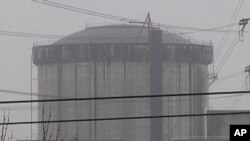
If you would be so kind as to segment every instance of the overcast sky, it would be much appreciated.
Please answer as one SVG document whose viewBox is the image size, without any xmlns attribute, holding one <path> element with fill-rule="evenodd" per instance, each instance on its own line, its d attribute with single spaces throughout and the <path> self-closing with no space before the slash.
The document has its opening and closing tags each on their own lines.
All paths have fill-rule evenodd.
<svg viewBox="0 0 250 141">
<path fill-rule="evenodd" d="M 54 1 L 77 7 L 119 16 L 143 20 L 149 11 L 152 17 L 153 22 L 173 25 L 202 28 L 211 28 L 219 26 L 228 25 L 239 0 L 125 0 L 56 0 Z M 43 34 L 66 35 L 83 29 L 87 26 L 94 25 L 102 25 L 106 24 L 117 23 L 116 21 L 95 17 L 38 4 L 29 0 L 0 0 L 0 30 Z M 30 61 L 31 49 L 34 42 L 43 41 L 47 39 L 17 37 L 0 35 L 0 89 L 5 89 L 30 92 Z M 244 68 L 250 64 L 250 33 L 244 33 L 244 42 L 239 42 L 232 54 L 219 74 L 219 77 L 230 76 L 225 79 L 219 79 L 210 89 L 210 91 L 219 91 L 240 90 L 245 78 Z M 216 50 L 223 35 L 223 32 L 218 33 L 198 32 L 200 33 L 189 34 L 185 36 L 199 40 L 212 41 Z M 11 121 L 27 121 L 30 116 L 30 111 L 26 110 L 10 110 L 11 117 Z M 210 106 L 214 109 L 225 109 L 231 106 L 234 98 L 219 100 L 210 100 Z M 235 21 L 236 23 L 242 18 L 250 18 L 250 0 L 245 0 Z M 28 130 L 29 126 L 25 126 L 28 131 L 24 131 L 24 126 L 17 126 L 14 131 L 15 138 L 24 139 L 29 136 L 30 131 Z M 28 99 L 31 97 L 1 93 L 1 100 L 7 100 Z M 249 96 L 245 96 L 240 99 L 237 109 L 250 109 Z M 225 53 L 232 41 L 232 37 L 236 35 L 236 33 L 230 35 L 229 39 L 226 43 L 221 56 Z M 30 105 L 1 105 L 0 107 L 7 107 L 12 106 L 25 107 Z M 250 25 L 247 25 L 245 30 L 250 30 Z M 175 30 L 175 32 L 185 32 L 185 30 Z M 238 26 L 234 26 L 233 30 L 238 30 Z"/>
</svg>

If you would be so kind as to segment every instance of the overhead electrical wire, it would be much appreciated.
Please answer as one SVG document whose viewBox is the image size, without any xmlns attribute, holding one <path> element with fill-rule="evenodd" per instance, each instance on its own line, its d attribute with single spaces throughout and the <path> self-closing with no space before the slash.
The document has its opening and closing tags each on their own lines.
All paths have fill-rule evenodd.
<svg viewBox="0 0 250 141">
<path fill-rule="evenodd" d="M 124 102 L 129 103 L 148 103 L 151 101 L 149 100 L 109 100 L 106 102 L 111 103 L 115 102 L 118 103 Z M 0 107 L 0 110 L 31 110 L 30 106 L 12 106 L 10 107 Z M 211 97 L 207 99 L 210 99 L 217 100 L 226 98 L 235 97 L 239 95 L 234 94 L 236 95 L 225 96 Z M 171 102 L 171 103 L 183 101 L 186 102 L 184 101 L 189 101 L 189 99 L 186 100 L 184 99 L 180 100 L 173 100 L 169 101 L 161 100 L 164 104 L 164 102 L 168 103 Z M 33 106 L 32 110 L 41 110 L 44 109 L 38 106 L 35 107 Z M 75 105 L 72 106 L 72 105 L 69 107 L 67 106 L 66 108 L 73 108 Z M 248 95 L 246 94 L 241 94 L 244 95 Z"/>
<path fill-rule="evenodd" d="M 237 45 L 239 41 L 238 40 L 238 34 L 237 34 L 230 45 L 229 46 L 229 47 L 225 54 L 219 63 L 215 70 L 218 74 L 219 73 L 227 61 L 231 55 L 233 51 Z"/>
<path fill-rule="evenodd" d="M 226 31 L 223 35 L 223 36 L 219 44 L 219 46 L 216 51 L 215 54 L 216 52 L 215 57 L 215 59 L 216 61 L 221 52 L 224 46 L 226 39 L 227 41 L 228 35 L 227 33 L 231 31 L 232 27 L 233 26 L 229 26 Z M 242 1 L 240 0 L 239 0 L 236 7 L 232 17 L 231 18 L 229 24 L 231 24 L 235 21 L 240 9 L 242 5 L 243 4 L 243 0 Z"/>
<path fill-rule="evenodd" d="M 108 14 L 106 14 L 90 10 L 86 10 L 70 6 L 59 3 L 54 2 L 46 0 L 43 1 L 53 4 L 58 5 L 59 5 L 63 7 L 65 7 L 75 9 L 86 12 L 86 14 L 91 14 L 89 15 L 93 14 L 93 16 L 103 16 L 104 18 L 108 18 L 106 17 L 110 18 L 110 17 L 115 20 L 124 21 L 130 22 L 133 21 L 138 21 L 140 20 L 126 18 L 124 17 L 116 16 Z"/>
<path fill-rule="evenodd" d="M 227 28 L 225 33 L 223 34 L 222 39 L 221 39 L 217 49 L 216 49 L 214 57 L 214 63 L 216 63 L 215 73 L 219 73 L 226 62 L 230 56 L 232 52 L 236 45 L 234 46 L 234 40 L 231 44 L 230 47 L 226 52 L 226 53 L 222 58 L 222 59 L 218 64 L 217 66 L 217 61 L 223 49 L 227 39 L 228 39 L 229 33 L 231 32 L 232 28 L 235 23 L 235 21 L 244 2 L 244 0 L 239 0 L 235 9 L 233 15 L 230 20 L 229 25 L 231 24 L 233 26 L 230 26 Z M 213 73 L 214 71 L 214 67 L 210 69 L 213 69 Z M 235 40 L 237 38 L 233 39 Z"/>
<path fill-rule="evenodd" d="M 234 73 L 227 75 L 223 77 L 221 77 L 216 81 L 219 82 L 217 81 L 222 81 L 232 77 L 239 76 L 237 75 L 241 74 L 245 72 L 242 70 L 240 71 L 238 71 Z M 235 98 L 235 99 L 240 96 L 249 95 L 246 93 L 244 94 L 239 94 L 226 96 L 212 97 L 208 98 L 211 99 L 218 99 L 231 98 Z M 241 86 L 240 90 L 243 90 L 243 88 L 246 82 L 248 76 L 247 76 L 244 81 L 242 85 Z"/>
<path fill-rule="evenodd" d="M 102 13 L 89 10 L 82 9 L 66 5 L 58 3 L 45 0 L 41 1 L 37 0 L 31 0 L 34 2 L 39 3 L 41 4 L 50 6 L 60 8 L 62 9 L 76 12 L 89 15 L 103 18 L 119 21 L 124 21 L 129 22 L 136 21 L 138 20 L 126 18 L 112 15 Z"/>
<path fill-rule="evenodd" d="M 39 38 L 43 39 L 41 38 L 48 39 L 58 39 L 68 36 L 66 35 L 56 35 L 42 34 L 34 33 L 20 32 L 12 31 L 0 30 L 0 35 L 7 36 L 23 37 L 28 38 Z M 189 34 L 193 33 L 204 32 L 213 32 L 218 33 L 225 32 L 225 30 L 211 30 L 214 28 L 208 28 L 210 29 L 205 29 L 197 30 L 193 32 L 177 33 L 175 34 L 180 35 Z M 66 40 L 75 40 L 73 39 L 78 38 L 81 36 L 74 36 L 69 39 Z M 235 33 L 239 31 L 237 31 L 232 31 L 229 33 Z M 244 33 L 250 33 L 250 31 L 244 31 Z M 163 35 L 166 36 L 168 35 Z M 169 36 L 171 36 L 170 34 Z"/>
<path fill-rule="evenodd" d="M 214 57 L 215 62 L 216 62 L 222 51 L 227 40 L 229 35 L 228 33 L 231 31 L 235 21 L 244 2 L 244 0 L 239 0 L 235 9 L 233 15 L 230 20 L 229 25 L 230 25 L 232 26 L 228 26 L 226 31 L 223 35 L 222 39 L 221 39 L 217 49 L 215 52 L 215 59 Z"/>
<path fill-rule="evenodd" d="M 202 29 L 196 30 L 189 32 L 179 33 L 182 34 L 184 35 L 185 34 L 199 33 L 202 32 L 224 32 L 227 30 L 219 30 L 217 29 L 221 29 L 236 25 L 239 25 L 236 23 L 232 25 L 231 24 L 222 26 L 214 27 L 215 28 Z M 231 31 L 231 33 L 233 33 L 237 32 L 238 34 L 238 31 Z"/>
<path fill-rule="evenodd" d="M 140 102 L 146 103 L 144 102 L 148 103 L 151 101 L 149 100 L 109 100 L 105 102 L 112 103 L 114 102 L 119 103 L 123 102 L 130 103 L 142 103 Z M 8 107 L 4 106 L 6 107 L 0 107 L 0 110 L 31 110 L 30 106 L 14 106 Z M 225 96 L 213 97 L 207 98 L 210 99 L 217 100 L 225 98 L 236 97 L 240 96 L 235 94 L 233 95 Z M 179 100 L 174 100 L 174 99 L 170 101 L 166 101 L 162 100 L 163 103 L 166 102 L 170 103 L 169 102 L 175 103 L 173 102 L 188 101 L 189 101 L 188 99 L 186 100 L 185 99 Z M 32 110 L 41 110 L 44 109 L 38 106 L 34 107 L 33 106 Z M 70 107 L 67 106 L 66 108 L 71 108 L 75 107 L 71 105 Z M 249 93 L 244 93 L 246 94 L 242 94 L 242 95 L 246 95 Z"/>
<path fill-rule="evenodd" d="M 79 12 L 85 14 L 89 14 L 93 16 L 100 16 L 104 18 L 108 18 L 114 20 L 123 21 L 129 22 L 129 23 L 133 21 L 140 22 L 140 21 L 136 19 L 132 19 L 116 16 L 102 13 L 94 11 L 82 9 L 66 5 L 58 3 L 45 0 L 46 1 L 32 0 L 33 1 L 38 3 L 56 7 L 65 9 L 66 6 L 66 10 L 70 10 L 75 12 Z M 61 38 L 66 36 L 53 35 L 45 34 L 28 33 L 20 32 L 6 31 L 0 30 L 0 35 L 13 36 L 27 37 L 44 38 Z M 206 29 L 190 27 L 186 27 L 180 26 L 171 25 L 159 24 L 161 25 L 160 26 L 168 28 L 184 29 L 189 30 L 193 30 L 196 32 L 202 32 L 206 31 L 215 32 L 225 32 L 222 30 L 215 30 L 218 29 L 228 27 L 229 25 L 222 26 Z M 190 34 L 188 33 L 177 33 L 180 34 Z M 159 25 L 154 23 L 154 25 Z M 235 32 L 237 31 L 232 31 Z M 248 32 L 247 30 L 246 32 Z M 72 38 L 74 38 L 73 36 Z"/>
<path fill-rule="evenodd" d="M 220 77 L 216 80 L 216 82 L 223 81 L 231 78 L 234 77 L 238 76 L 244 73 L 244 70 L 241 70 L 236 72 Z M 240 90 L 241 90 L 241 89 L 240 88 Z"/>
<path fill-rule="evenodd" d="M 123 117 L 119 117 L 107 118 L 103 118 L 85 119 L 78 119 L 60 120 L 52 120 L 36 121 L 32 121 L 16 122 L 0 123 L 0 125 L 7 125 L 5 124 L 12 125 L 31 124 L 36 124 L 53 123 L 61 123 L 78 122 L 84 122 L 101 121 L 112 121 L 129 120 L 145 119 L 160 118 L 168 118 L 185 117 L 195 117 L 212 116 L 216 116 L 233 115 L 246 115 L 250 114 L 250 111 L 245 111 L 243 112 L 222 112 L 214 113 L 196 114 L 186 114 L 172 115 L 168 115 L 150 116 L 141 116 Z"/>
<path fill-rule="evenodd" d="M 43 108 L 37 106 L 35 107 L 30 108 L 30 106 L 23 107 L 17 106 L 12 106 L 10 107 L 0 107 L 0 110 L 16 111 L 23 110 L 23 111 L 28 110 L 42 110 Z M 128 103 L 148 103 L 151 101 L 149 100 L 109 100 L 105 102 L 112 103 L 119 103 L 123 102 Z M 216 100 L 228 98 L 239 97 L 239 95 L 238 95 L 234 94 L 236 95 L 225 96 L 211 97 L 207 99 Z M 170 103 L 179 102 L 187 102 L 190 100 L 188 99 L 184 99 L 180 100 L 174 100 L 168 101 L 162 100 L 163 103 L 167 103 L 172 102 Z M 66 106 L 68 107 L 64 107 L 67 108 L 72 108 L 75 106 Z M 249 95 L 247 94 L 241 94 L 241 96 L 245 95 Z"/>
<path fill-rule="evenodd" d="M 243 95 L 242 94 L 238 94 L 234 99 L 234 100 L 230 108 L 233 109 L 235 109 L 238 104 L 240 100 Z M 246 82 L 249 77 L 249 75 L 245 76 L 245 78 L 243 84 L 241 86 L 240 90 L 243 90 L 245 85 L 246 85 Z"/>
<path fill-rule="evenodd" d="M 64 35 L 58 35 L 42 34 L 32 33 L 20 32 L 12 31 L 0 30 L 0 35 L 11 36 L 27 37 L 36 38 L 62 38 L 66 36 Z M 98 12 L 82 9 L 58 3 L 49 1 L 43 1 L 33 0 L 31 1 L 37 2 L 43 4 L 47 3 L 51 3 L 50 7 L 51 6 L 56 6 L 51 4 L 56 4 L 61 6 L 57 8 L 63 8 L 61 7 L 63 6 L 73 9 L 77 9 L 79 13 L 79 10 L 96 14 L 103 15 L 110 17 L 112 17 L 112 19 L 122 21 L 129 21 L 127 22 L 134 21 L 138 21 L 140 20 L 126 18 L 122 17 L 105 14 Z M 231 25 L 220 26 L 212 28 L 205 29 L 192 27 L 186 27 L 182 26 L 170 25 L 160 24 L 162 27 L 180 29 L 192 30 L 195 32 L 202 32 L 206 31 L 215 32 L 226 32 L 223 30 L 217 30 L 220 29 L 225 28 Z M 176 33 L 179 34 L 190 34 L 187 32 L 185 33 Z M 250 33 L 250 31 L 245 31 L 246 33 Z M 238 31 L 231 31 L 233 33 Z M 154 25 L 160 25 L 154 23 Z M 87 13 L 82 13 L 85 14 L 89 14 Z M 108 18 L 106 17 L 105 17 L 103 18 Z M 234 25 L 237 23 L 233 24 Z M 76 10 L 75 12 L 77 12 Z M 190 33 L 192 33 L 191 31 Z M 72 38 L 74 38 L 73 36 Z"/>
<path fill-rule="evenodd" d="M 236 94 L 234 95 L 224 96 L 212 97 L 208 99 L 213 99 L 218 100 L 219 99 L 232 98 L 240 96 Z M 246 93 L 244 94 L 240 94 L 243 95 L 250 95 Z"/>
<path fill-rule="evenodd" d="M 214 62 L 216 63 L 216 61 L 217 61 L 228 38 L 229 34 L 231 31 L 233 26 L 233 24 L 235 21 L 244 2 L 244 0 L 239 0 L 235 9 L 233 15 L 230 20 L 229 24 L 232 24 L 232 26 L 230 26 L 228 27 L 226 32 L 224 33 L 222 38 L 219 44 L 219 46 L 216 51 L 215 54 Z M 222 70 L 223 66 L 225 65 L 232 53 L 236 46 L 237 46 L 238 42 L 237 37 L 238 39 L 238 32 L 237 34 L 230 45 L 229 46 L 228 50 L 226 52 L 219 63 L 218 64 L 217 66 L 216 64 L 215 72 L 218 73 Z M 213 73 L 214 71 L 214 66 L 213 68 Z"/>
<path fill-rule="evenodd" d="M 227 96 L 215 97 L 211 97 L 208 99 L 220 99 L 234 97 L 238 96 L 235 94 L 233 93 L 239 93 L 243 91 L 234 91 L 230 92 L 222 92 L 199 93 L 184 94 L 180 94 L 184 96 L 187 95 L 187 96 L 192 95 L 217 95 L 217 93 L 220 95 L 225 93 L 228 94 L 234 94 L 234 95 Z M 18 91 L 2 89 L 0 89 L 0 92 L 5 93 L 12 94 L 16 94 L 20 95 L 29 96 L 31 95 L 31 93 Z M 32 93 L 33 96 L 44 98 L 59 98 L 58 96 L 55 96 L 47 94 L 42 94 Z M 162 96 L 166 97 L 174 97 L 180 95 L 178 94 L 173 94 L 169 95 L 167 94 Z M 123 102 L 147 102 L 149 102 L 144 100 L 130 101 L 127 100 Z M 111 97 L 111 99 L 122 99 L 122 97 Z M 238 73 L 234 73 L 231 75 L 225 76 L 226 78 L 233 75 L 237 75 L 239 73 L 237 72 Z M 137 98 L 137 96 L 128 97 L 128 99 L 130 99 L 134 97 Z M 249 94 L 247 93 L 249 92 L 244 92 L 243 90 L 244 94 L 243 95 Z M 124 101 L 117 101 L 117 100 L 114 102 L 122 102 Z M 66 97 L 60 97 L 61 100 L 62 99 Z M 110 99 L 103 97 L 107 100 L 109 100 Z M 146 95 L 141 95 L 143 99 L 143 97 Z M 183 101 L 188 101 L 186 100 L 180 100 Z M 161 95 L 158 96 L 161 97 Z M 172 101 L 175 102 L 175 101 L 176 100 Z M 125 99 L 127 98 L 126 96 Z M 168 102 L 170 101 L 165 101 Z M 148 96 L 147 94 L 146 96 Z M 176 101 L 178 101 L 177 99 Z M 163 102 L 165 102 L 164 100 Z M 150 95 L 149 96 L 150 98 Z"/>
<path fill-rule="evenodd" d="M 82 101 L 99 100 L 107 100 L 124 99 L 132 99 L 149 98 L 166 97 L 176 97 L 193 96 L 198 96 L 215 95 L 225 95 L 232 94 L 243 93 L 241 94 L 249 93 L 250 95 L 250 91 L 229 91 L 225 92 L 215 92 L 197 93 L 191 93 L 173 94 L 167 94 L 149 95 L 142 95 L 126 96 L 122 96 L 104 97 L 98 97 L 80 98 L 65 98 L 55 99 L 31 100 L 22 100 L 4 101 L 0 101 L 0 104 L 10 104 L 25 103 L 29 103 L 46 102 L 53 102 L 70 101 Z"/>
<path fill-rule="evenodd" d="M 6 30 L 5 30 L 0 30 L 0 34 L 4 35 L 15 36 L 31 37 L 44 38 L 60 38 L 65 36 L 52 35 L 46 34 L 29 33 L 23 32 L 10 31 Z"/>
<path fill-rule="evenodd" d="M 9 107 L 0 107 L 0 110 L 13 111 L 22 111 L 39 110 L 43 110 L 44 108 L 37 106 L 34 107 L 33 105 L 32 109 L 30 106 L 21 106 L 23 107 L 17 106 L 13 106 Z M 130 103 L 148 103 L 151 101 L 147 100 L 148 101 L 144 100 L 109 100 L 106 102 L 111 103 L 119 103 L 123 102 Z M 217 100 L 227 98 L 237 97 L 240 95 L 236 95 L 237 94 L 233 95 L 227 96 L 211 97 L 207 99 Z M 176 100 L 166 101 L 162 100 L 163 103 L 167 103 L 172 102 L 170 103 L 178 102 L 182 102 L 184 101 L 185 102 L 190 100 L 186 99 L 188 100 L 182 99 L 184 100 Z M 75 106 L 76 105 L 64 107 L 64 109 L 67 108 L 74 108 Z M 242 94 L 242 96 L 244 95 L 248 95 L 246 94 Z M 55 109 L 57 108 L 53 108 L 51 109 Z M 44 109 L 49 109 L 47 108 L 46 108 Z"/>
<path fill-rule="evenodd" d="M 101 17 L 102 18 L 106 18 L 108 19 L 120 21 L 130 23 L 136 22 L 140 22 L 143 23 L 143 21 L 141 20 L 133 19 L 124 17 L 116 16 L 99 12 L 84 9 L 71 6 L 59 3 L 46 0 L 41 1 L 37 0 L 32 0 L 32 1 L 37 3 L 46 5 L 63 9 L 68 10 L 75 12 L 76 12 L 93 16 Z M 224 32 L 225 31 L 221 30 L 216 31 L 216 29 L 219 29 L 228 27 L 229 25 L 222 26 L 206 29 L 191 27 L 180 26 L 174 25 L 161 24 L 157 23 L 152 23 L 154 26 L 161 27 L 177 29 L 193 30 L 198 32 L 199 31 L 203 32 L 204 31 L 211 31 L 220 32 Z M 235 22 L 234 24 L 230 24 L 230 26 L 235 25 L 237 24 Z M 187 33 L 179 33 L 182 34 L 189 34 Z M 232 31 L 235 32 L 237 31 Z"/>
<path fill-rule="evenodd" d="M 31 96 L 31 93 L 26 92 L 16 91 L 12 90 L 0 89 L 0 96 L 1 94 L 2 93 L 15 94 L 27 96 Z M 41 97 L 48 97 L 52 98 L 56 96 L 43 94 L 32 93 L 32 96 Z"/>
<path fill-rule="evenodd" d="M 106 14 L 94 11 L 83 9 L 71 6 L 59 3 L 53 2 L 47 0 L 41 1 L 37 0 L 33 0 L 31 1 L 46 5 L 59 8 L 76 12 L 93 16 L 101 17 L 102 18 L 106 18 L 108 19 L 120 21 L 129 23 L 138 22 L 142 22 L 143 24 L 143 21 L 135 19 L 133 19 L 117 16 L 112 15 L 108 14 Z M 197 31 L 197 28 L 184 27 L 172 25 L 161 24 L 155 23 L 151 23 L 154 25 L 169 28 L 181 28 L 192 29 L 196 29 Z"/>
<path fill-rule="evenodd" d="M 32 94 L 27 92 L 16 91 L 12 90 L 0 89 L 0 92 L 3 93 L 13 94 L 17 94 L 22 95 L 29 96 Z M 40 95 L 35 94 L 37 93 L 32 93 L 33 95 L 38 96 Z"/>
</svg>

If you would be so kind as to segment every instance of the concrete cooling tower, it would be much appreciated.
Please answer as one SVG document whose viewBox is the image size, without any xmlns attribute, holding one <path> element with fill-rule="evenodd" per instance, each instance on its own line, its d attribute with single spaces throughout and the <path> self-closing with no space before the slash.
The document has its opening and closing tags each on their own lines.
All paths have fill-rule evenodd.
<svg viewBox="0 0 250 141">
<path fill-rule="evenodd" d="M 38 92 L 40 99 L 55 98 L 78 98 L 101 97 L 147 95 L 172 94 L 206 92 L 208 83 L 208 65 L 213 61 L 213 47 L 209 44 L 198 43 L 188 40 L 169 32 L 154 28 L 148 33 L 148 29 L 144 27 L 135 25 L 110 25 L 108 26 L 91 27 L 65 37 L 49 45 L 37 45 L 33 47 L 33 61 L 38 67 Z M 107 121 L 75 122 L 56 123 L 46 124 L 40 124 L 38 128 L 39 135 L 39 139 L 48 138 L 51 133 L 52 135 L 51 139 L 55 139 L 58 133 L 58 139 L 70 140 L 71 139 L 104 141 L 170 141 L 175 138 L 202 136 L 204 135 L 204 120 L 200 117 L 176 117 L 173 118 L 139 119 Z M 55 120 L 88 119 L 124 117 L 147 116 L 172 115 L 203 113 L 208 99 L 204 96 L 191 96 L 177 97 L 168 97 L 129 99 L 103 100 L 56 102 L 39 104 L 40 109 L 45 109 L 38 112 L 39 120 Z M 142 28 L 142 34 L 138 36 L 141 30 Z"/>
</svg>

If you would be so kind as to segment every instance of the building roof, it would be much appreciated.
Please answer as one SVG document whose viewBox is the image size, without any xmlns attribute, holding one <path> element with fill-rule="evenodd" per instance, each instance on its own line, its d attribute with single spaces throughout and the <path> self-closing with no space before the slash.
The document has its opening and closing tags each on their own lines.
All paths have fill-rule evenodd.
<svg viewBox="0 0 250 141">
<path fill-rule="evenodd" d="M 109 25 L 107 26 L 103 26 L 87 28 L 78 32 L 76 32 L 57 41 L 53 43 L 54 45 L 69 44 L 81 44 L 102 43 L 135 43 L 141 30 L 142 29 L 142 30 L 140 37 L 137 41 L 137 43 L 147 43 L 148 39 L 148 30 L 145 26 L 143 29 L 142 26 L 136 25 Z M 163 43 L 193 44 L 190 40 L 188 40 L 176 35 L 176 34 L 165 31 L 163 31 Z"/>
</svg>

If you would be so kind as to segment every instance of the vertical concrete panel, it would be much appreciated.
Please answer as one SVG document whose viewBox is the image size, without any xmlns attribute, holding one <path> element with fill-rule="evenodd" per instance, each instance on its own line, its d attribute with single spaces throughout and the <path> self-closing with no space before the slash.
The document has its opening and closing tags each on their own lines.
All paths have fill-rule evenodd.
<svg viewBox="0 0 250 141">
<path fill-rule="evenodd" d="M 171 94 L 195 92 L 206 92 L 207 81 L 206 77 L 207 71 L 207 66 L 202 64 L 192 65 L 185 63 L 178 63 L 164 62 L 163 67 L 163 94 Z M 197 117 L 198 118 L 185 117 L 180 118 L 168 118 L 163 120 L 163 140 L 169 141 L 173 138 L 182 138 L 189 137 L 191 134 L 195 136 L 199 136 L 203 135 L 203 122 L 203 118 Z M 190 96 L 183 97 L 179 97 L 163 98 L 163 114 L 166 115 L 191 114 L 203 113 L 205 105 L 207 99 L 202 96 L 198 97 Z M 198 68 L 201 70 L 197 73 Z M 192 133 L 190 132 L 192 129 Z"/>
<path fill-rule="evenodd" d="M 121 62 L 117 62 L 115 63 L 111 63 L 107 71 L 111 73 L 109 74 L 111 75 L 103 76 L 103 71 L 105 68 L 102 63 L 98 63 L 97 66 L 97 97 L 110 96 L 121 96 L 122 94 L 121 90 L 124 89 L 123 86 L 123 78 L 124 80 L 122 73 L 123 75 L 123 67 Z M 123 138 L 123 122 L 121 121 L 113 121 L 111 122 L 97 122 L 97 139 L 103 139 L 110 140 L 108 139 L 117 140 L 122 140 Z M 97 115 L 97 118 L 105 118 L 116 117 L 120 117 L 124 115 L 124 103 L 116 100 L 106 100 L 104 101 L 97 101 L 97 107 L 96 111 Z M 104 81 L 104 78 L 111 81 Z M 106 85 L 107 84 L 109 86 L 104 86 L 104 84 Z M 109 92 L 110 87 L 112 90 Z"/>
<path fill-rule="evenodd" d="M 82 98 L 93 97 L 92 88 L 93 83 L 92 85 L 93 79 L 92 81 L 93 75 L 93 63 L 89 62 L 84 62 L 86 63 L 78 63 L 77 68 L 77 98 Z M 92 110 L 92 101 L 77 101 L 76 104 L 77 115 L 77 119 L 87 119 L 92 118 L 92 114 L 91 116 Z M 92 127 L 93 123 L 91 122 L 78 122 L 77 125 L 78 135 L 79 139 L 82 139 L 86 140 L 91 139 L 93 138 L 93 134 Z"/>
<path fill-rule="evenodd" d="M 74 92 L 75 94 L 74 85 L 74 68 L 74 63 L 67 63 L 62 65 L 62 86 L 61 88 L 62 90 L 60 94 L 60 97 L 65 98 L 73 98 L 75 97 Z M 74 104 L 74 102 L 60 102 L 61 104 L 60 106 L 62 118 L 64 120 L 71 119 L 75 119 Z M 76 135 L 74 125 L 74 123 L 61 123 L 62 132 L 63 131 L 65 131 L 66 132 L 62 134 L 66 134 L 65 139 L 69 139 L 74 137 Z"/>
<path fill-rule="evenodd" d="M 182 87 L 181 88 L 180 93 L 189 93 L 189 77 L 188 72 L 189 70 L 188 65 L 189 67 L 188 63 L 182 63 L 181 68 L 181 82 L 180 82 Z M 190 133 L 189 129 L 190 125 L 189 118 L 187 117 L 184 117 L 180 118 L 181 122 L 180 120 L 180 125 L 179 125 L 181 129 L 181 131 L 180 129 L 181 133 L 180 136 L 183 137 L 188 137 Z M 181 110 L 180 113 L 183 114 L 189 114 L 189 103 L 190 105 L 189 97 L 187 96 L 183 97 L 180 97 L 181 106 Z"/>
</svg>

